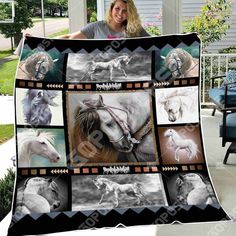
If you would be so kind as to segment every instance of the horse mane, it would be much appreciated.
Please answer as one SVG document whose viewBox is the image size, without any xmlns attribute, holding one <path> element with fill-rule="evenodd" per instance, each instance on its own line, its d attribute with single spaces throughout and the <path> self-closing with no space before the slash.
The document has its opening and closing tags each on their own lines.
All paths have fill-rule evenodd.
<svg viewBox="0 0 236 236">
<path fill-rule="evenodd" d="M 167 54 L 166 59 L 165 65 L 168 69 L 169 60 L 173 58 L 174 54 L 177 54 L 178 58 L 181 60 L 182 64 L 181 69 L 181 73 L 183 73 L 189 69 L 191 65 L 193 58 L 188 52 L 181 48 L 177 48 L 172 50 Z"/>
<path fill-rule="evenodd" d="M 43 52 L 36 52 L 29 56 L 25 61 L 25 67 L 28 73 L 32 75 L 33 77 L 35 73 L 35 66 L 42 57 L 45 57 L 47 60 L 49 64 L 49 70 L 53 68 L 54 63 L 52 58 L 47 52 L 41 51 Z"/>
<path fill-rule="evenodd" d="M 52 134 L 48 132 L 35 130 L 33 129 L 29 129 L 29 130 L 18 133 L 17 136 L 19 145 L 22 145 L 25 141 L 30 140 L 31 140 L 36 137 L 41 137 L 45 139 L 51 143 L 52 145 L 54 142 L 54 138 L 56 137 Z"/>
<path fill-rule="evenodd" d="M 91 141 L 91 136 L 94 131 L 100 130 L 100 119 L 96 111 L 91 109 L 92 110 L 81 111 L 81 107 L 78 106 L 75 110 L 74 115 L 74 124 L 72 134 L 72 145 L 78 154 L 86 158 L 90 157 L 89 158 L 89 162 L 95 163 L 99 162 L 108 163 L 115 162 L 118 156 L 118 153 L 112 146 L 109 142 L 108 138 L 104 133 L 102 139 L 98 140 L 100 145 L 102 145 L 102 148 L 99 148 L 96 144 Z M 90 148 L 93 155 L 91 158 L 89 155 L 85 155 L 86 151 L 88 154 L 89 148 L 80 144 L 86 143 Z M 93 151 L 96 150 L 96 152 Z"/>
</svg>

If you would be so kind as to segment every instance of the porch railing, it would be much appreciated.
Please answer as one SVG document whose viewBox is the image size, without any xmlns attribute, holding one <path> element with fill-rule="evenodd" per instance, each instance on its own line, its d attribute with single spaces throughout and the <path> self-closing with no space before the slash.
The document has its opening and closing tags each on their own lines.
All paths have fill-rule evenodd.
<svg viewBox="0 0 236 236">
<path fill-rule="evenodd" d="M 201 59 L 201 63 L 202 61 L 201 68 L 201 104 L 204 105 L 210 105 L 212 104 L 209 99 L 208 96 L 208 91 L 211 87 L 211 82 L 213 82 L 209 79 L 213 76 L 219 75 L 223 75 L 231 69 L 236 69 L 236 53 L 226 54 L 209 54 L 203 53 Z M 217 84 L 213 85 L 215 86 L 220 86 L 220 82 L 218 79 Z"/>
</svg>

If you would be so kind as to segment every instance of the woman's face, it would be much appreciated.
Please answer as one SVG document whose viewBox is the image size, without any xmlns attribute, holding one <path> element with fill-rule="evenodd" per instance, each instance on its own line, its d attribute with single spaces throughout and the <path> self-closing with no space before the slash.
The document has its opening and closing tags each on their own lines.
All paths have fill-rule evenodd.
<svg viewBox="0 0 236 236">
<path fill-rule="evenodd" d="M 121 0 L 119 1 L 117 1 L 114 6 L 111 13 L 113 21 L 117 24 L 122 24 L 126 19 L 127 21 L 127 4 L 125 3 Z"/>
</svg>

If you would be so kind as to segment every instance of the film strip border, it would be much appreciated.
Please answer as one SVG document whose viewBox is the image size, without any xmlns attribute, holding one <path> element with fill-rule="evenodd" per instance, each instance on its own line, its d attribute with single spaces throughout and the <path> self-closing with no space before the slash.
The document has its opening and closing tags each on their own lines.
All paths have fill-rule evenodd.
<svg viewBox="0 0 236 236">
<path fill-rule="evenodd" d="M 41 89 L 49 89 L 62 90 L 64 89 L 70 91 L 106 91 L 127 90 L 127 89 L 131 90 L 136 89 L 134 90 L 145 89 L 166 87 L 177 87 L 190 86 L 199 85 L 199 78 L 195 77 L 197 78 L 187 78 L 177 79 L 171 82 L 165 81 L 155 81 L 133 82 L 115 82 L 93 83 L 80 83 L 76 84 L 50 83 L 40 82 L 36 81 L 16 80 L 16 87 L 18 88 Z"/>
<path fill-rule="evenodd" d="M 168 172 L 179 172 L 184 171 L 182 172 L 195 171 L 201 171 L 206 170 L 206 164 L 192 164 L 190 165 L 165 165 L 159 166 L 161 165 L 143 166 L 122 166 L 120 165 L 92 167 L 77 167 L 72 169 L 56 167 L 54 168 L 20 168 L 18 173 L 22 176 L 36 176 L 41 175 L 39 176 L 54 175 L 62 175 L 66 174 L 73 175 L 103 175 L 126 174 L 140 174 Z"/>
</svg>

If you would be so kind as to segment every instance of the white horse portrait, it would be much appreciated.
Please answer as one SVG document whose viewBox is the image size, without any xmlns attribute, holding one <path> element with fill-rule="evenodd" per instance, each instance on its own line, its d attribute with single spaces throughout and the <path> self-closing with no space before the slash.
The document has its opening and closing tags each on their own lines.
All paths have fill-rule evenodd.
<svg viewBox="0 0 236 236">
<path fill-rule="evenodd" d="M 174 151 L 174 157 L 175 161 L 180 162 L 180 155 L 182 155 L 184 154 L 180 151 L 182 150 L 186 152 L 189 161 L 193 161 L 193 159 L 198 159 L 198 152 L 199 152 L 197 144 L 191 139 L 186 138 L 181 135 L 174 129 L 170 129 L 172 128 L 168 129 L 164 132 L 164 136 L 168 138 L 167 145 L 166 144 L 167 149 L 170 149 Z"/>
<path fill-rule="evenodd" d="M 39 159 L 39 163 L 35 166 L 39 167 L 56 166 L 59 164 L 64 166 L 66 164 L 65 157 L 61 157 L 63 156 L 56 150 L 55 145 L 55 135 L 49 132 L 47 132 L 39 130 L 38 130 L 31 129 L 20 132 L 17 133 L 17 138 L 18 160 L 18 167 L 22 168 L 23 167 L 30 167 L 34 166 L 32 161 L 33 157 L 38 157 L 34 159 Z M 44 160 L 41 159 L 46 159 Z"/>
<path fill-rule="evenodd" d="M 24 60 L 20 62 L 16 77 L 18 78 L 16 79 L 33 80 L 39 81 L 43 80 L 48 72 L 53 69 L 54 63 L 59 60 L 57 59 L 53 60 L 49 53 L 43 51 L 39 51 L 34 53 L 28 57 Z"/>
<path fill-rule="evenodd" d="M 54 211 L 59 207 L 61 203 L 60 190 L 58 187 L 57 183 L 52 179 L 41 177 L 32 177 L 34 178 L 30 178 L 26 179 L 23 187 L 18 188 L 17 193 L 17 198 L 16 203 L 15 214 L 23 214 L 44 213 L 48 213 Z"/>
<path fill-rule="evenodd" d="M 157 120 L 158 124 L 165 124 L 192 123 L 199 122 L 199 104 L 198 89 L 197 85 L 192 87 L 179 88 L 157 89 L 155 91 L 156 102 L 157 114 Z"/>
<path fill-rule="evenodd" d="M 212 187 L 209 182 L 204 180 L 201 175 L 194 173 L 189 173 L 187 174 L 181 175 L 180 174 L 176 180 L 176 192 L 177 202 L 181 205 L 193 205 L 212 204 L 217 203 L 217 200 L 213 191 Z"/>
<path fill-rule="evenodd" d="M 86 95 L 77 95 L 70 97 L 71 103 L 71 113 L 70 117 L 75 119 L 71 119 L 74 135 L 72 136 L 74 147 L 79 153 L 85 157 L 91 157 L 90 162 L 125 162 L 151 162 L 156 161 L 156 156 L 150 110 L 150 100 L 148 92 L 136 92 L 134 93 L 118 93 Z M 94 148 L 82 148 L 81 143 L 87 143 L 91 142 Z M 97 134 L 100 140 L 96 139 Z"/>
</svg>

